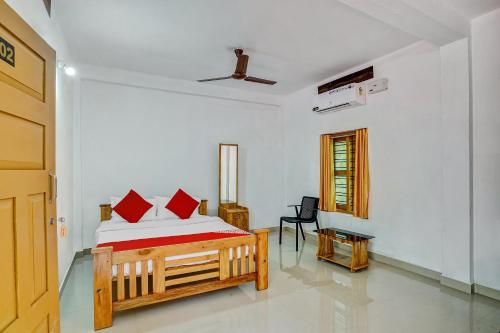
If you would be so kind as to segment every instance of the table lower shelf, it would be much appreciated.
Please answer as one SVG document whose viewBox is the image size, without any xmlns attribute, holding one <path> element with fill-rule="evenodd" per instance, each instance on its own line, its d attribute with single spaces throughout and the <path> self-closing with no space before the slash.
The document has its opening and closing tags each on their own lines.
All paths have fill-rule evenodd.
<svg viewBox="0 0 500 333">
<path fill-rule="evenodd" d="M 352 264 L 352 256 L 342 254 L 337 252 L 327 256 L 317 255 L 318 259 L 321 259 L 329 261 L 343 266 L 351 269 L 352 272 L 356 271 L 360 269 L 367 268 L 369 264 L 353 267 Z"/>
<path fill-rule="evenodd" d="M 328 256 L 324 256 L 318 255 L 318 258 L 322 259 L 345 266 L 350 268 L 352 260 L 351 256 L 346 255 L 338 253 L 334 253 L 334 254 Z"/>
</svg>

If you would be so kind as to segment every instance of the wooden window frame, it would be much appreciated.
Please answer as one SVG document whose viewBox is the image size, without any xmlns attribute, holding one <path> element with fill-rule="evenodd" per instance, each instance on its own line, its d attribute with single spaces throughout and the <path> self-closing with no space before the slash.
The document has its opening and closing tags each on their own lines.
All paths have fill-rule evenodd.
<svg viewBox="0 0 500 333">
<path fill-rule="evenodd" d="M 335 176 L 346 176 L 346 185 L 347 191 L 346 197 L 347 201 L 345 205 L 338 204 L 336 198 L 336 190 L 334 200 L 337 213 L 338 212 L 353 215 L 353 205 L 354 196 L 352 184 L 355 170 L 353 166 L 355 162 L 352 150 L 355 146 L 355 141 L 356 135 L 355 131 L 350 131 L 333 134 L 331 135 L 332 145 L 331 145 L 333 160 L 331 167 L 333 188 L 335 188 Z M 335 142 L 340 142 L 342 141 L 346 141 L 346 161 L 347 163 L 346 170 L 335 170 Z M 354 142 L 352 145 L 351 142 Z"/>
</svg>

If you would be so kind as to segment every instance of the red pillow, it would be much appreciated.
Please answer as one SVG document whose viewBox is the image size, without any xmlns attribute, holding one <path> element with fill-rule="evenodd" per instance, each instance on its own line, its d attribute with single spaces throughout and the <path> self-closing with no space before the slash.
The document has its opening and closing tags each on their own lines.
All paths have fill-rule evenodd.
<svg viewBox="0 0 500 333">
<path fill-rule="evenodd" d="M 114 211 L 127 221 L 131 223 L 135 223 L 139 221 L 142 217 L 153 205 L 141 197 L 138 193 L 131 189 L 129 193 L 116 205 L 113 207 L 113 211 Z"/>
<path fill-rule="evenodd" d="M 171 211 L 182 219 L 188 219 L 192 214 L 199 204 L 199 202 L 194 199 L 181 189 L 179 189 L 165 207 Z"/>
</svg>

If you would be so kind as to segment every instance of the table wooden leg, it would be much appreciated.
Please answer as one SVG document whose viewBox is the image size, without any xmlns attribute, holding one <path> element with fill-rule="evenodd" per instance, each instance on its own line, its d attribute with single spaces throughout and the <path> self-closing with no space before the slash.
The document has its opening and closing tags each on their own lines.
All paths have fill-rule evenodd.
<svg viewBox="0 0 500 333">
<path fill-rule="evenodd" d="M 328 257 L 333 256 L 334 253 L 333 240 L 327 236 L 319 234 L 318 235 L 318 242 L 317 255 L 317 259 L 320 260 L 322 256 L 323 257 Z"/>
<path fill-rule="evenodd" d="M 317 239 L 317 260 L 321 260 L 320 255 L 321 255 L 321 251 L 320 251 L 322 247 L 322 238 L 323 238 L 321 234 L 320 234 L 318 230 Z"/>
<path fill-rule="evenodd" d="M 330 238 L 326 237 L 325 252 L 325 256 L 333 256 L 334 252 L 333 240 Z"/>
<path fill-rule="evenodd" d="M 350 269 L 353 273 L 355 272 L 355 268 L 357 264 L 357 250 L 356 248 L 357 242 L 354 242 L 352 245 L 351 261 L 351 265 Z"/>
<path fill-rule="evenodd" d="M 368 254 L 367 250 L 368 242 L 367 240 L 360 240 L 362 241 L 357 241 L 353 243 L 352 248 L 352 253 L 351 272 L 354 272 L 362 268 L 364 268 L 368 267 Z"/>
<path fill-rule="evenodd" d="M 364 240 L 361 242 L 360 260 L 362 264 L 362 265 L 366 265 L 367 268 L 368 264 L 368 240 Z"/>
</svg>

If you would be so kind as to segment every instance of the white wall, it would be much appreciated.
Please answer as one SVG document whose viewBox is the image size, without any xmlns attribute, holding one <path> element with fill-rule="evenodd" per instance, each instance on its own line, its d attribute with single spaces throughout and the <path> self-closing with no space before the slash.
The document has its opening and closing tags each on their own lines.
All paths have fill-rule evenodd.
<svg viewBox="0 0 500 333">
<path fill-rule="evenodd" d="M 73 106 L 74 84 L 74 78 L 68 77 L 62 69 L 58 69 L 56 79 L 56 163 L 58 182 L 57 215 L 59 220 L 64 219 L 65 223 L 58 222 L 58 247 L 59 269 L 59 282 L 62 283 L 74 257 L 74 255 L 77 249 L 74 245 L 73 239 L 74 235 L 73 186 L 74 181 L 73 172 L 73 165 L 74 161 L 73 150 Z M 61 237 L 61 228 L 66 227 L 66 233 L 64 237 Z"/>
<path fill-rule="evenodd" d="M 73 244 L 73 198 L 72 194 L 73 178 L 73 156 L 72 152 L 73 132 L 73 80 L 63 74 L 62 70 L 58 69 L 56 77 L 56 167 L 58 180 L 57 216 L 65 218 L 68 232 L 68 236 L 62 239 L 58 232 L 58 253 L 59 281 L 61 285 L 73 259 L 75 252 Z M 57 12 L 54 10 L 49 18 L 42 0 L 6 0 L 8 4 L 56 51 L 58 61 L 70 62 L 70 56 L 60 28 L 57 22 Z"/>
<path fill-rule="evenodd" d="M 225 88 L 216 89 L 179 81 L 173 86 L 177 89 L 193 85 L 192 92 L 169 90 L 173 80 L 162 80 L 169 88 L 158 84 L 160 78 L 118 71 L 108 71 L 108 78 L 82 79 L 80 94 L 81 105 L 80 116 L 81 148 L 82 220 L 83 248 L 95 246 L 94 232 L 99 223 L 99 204 L 109 202 L 109 196 L 123 195 L 132 187 L 147 197 L 157 194 L 172 194 L 180 187 L 192 194 L 209 199 L 209 212 L 215 215 L 218 202 L 218 143 L 239 143 L 240 170 L 239 181 L 239 201 L 250 208 L 250 227 L 255 228 L 276 225 L 283 205 L 283 114 L 280 107 L 264 101 L 273 97 L 253 95 L 245 99 L 242 93 Z M 103 82 L 112 80 L 120 76 L 121 82 Z M 133 82 L 133 86 L 125 82 Z"/>
<path fill-rule="evenodd" d="M 500 9 L 472 20 L 472 48 L 474 137 L 474 274 L 475 282 L 484 286 L 500 290 L 500 170 L 500 45 Z"/>
<path fill-rule="evenodd" d="M 444 46 L 440 48 L 441 62 L 441 102 L 442 124 L 442 139 L 441 143 L 443 158 L 443 197 L 442 262 L 442 267 L 441 271 L 443 276 L 469 284 L 473 283 L 471 273 L 471 225 L 470 154 L 470 108 L 469 97 L 470 93 L 469 66 L 469 40 L 466 38 Z"/>
<path fill-rule="evenodd" d="M 371 250 L 377 253 L 437 271 L 441 271 L 441 246 L 443 223 L 443 188 L 442 179 L 443 167 L 440 101 L 441 78 L 439 49 L 427 43 L 421 42 L 378 60 L 374 62 L 375 77 L 389 79 L 389 91 L 368 96 L 366 106 L 318 115 L 311 112 L 312 100 L 317 85 L 300 91 L 290 96 L 285 105 L 285 177 L 287 203 L 297 203 L 302 195 L 319 195 L 319 136 L 324 133 L 332 133 L 366 127 L 369 133 L 369 155 L 371 183 L 369 220 L 364 220 L 340 213 L 322 213 L 320 224 L 340 227 L 371 234 L 377 237 L 371 243 Z"/>
</svg>

